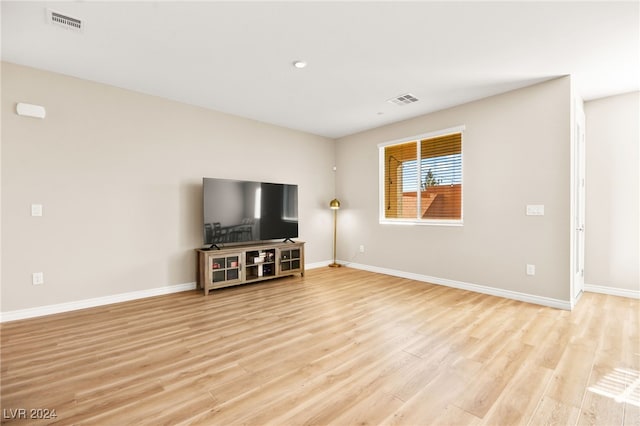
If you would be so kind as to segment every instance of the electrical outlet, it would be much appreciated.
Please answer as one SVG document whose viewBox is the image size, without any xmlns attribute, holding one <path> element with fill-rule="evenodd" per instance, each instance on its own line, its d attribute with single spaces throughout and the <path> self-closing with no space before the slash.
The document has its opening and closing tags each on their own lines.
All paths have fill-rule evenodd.
<svg viewBox="0 0 640 426">
<path fill-rule="evenodd" d="M 364 245 L 360 245 L 359 247 L 359 251 L 360 253 L 364 253 L 365 251 L 365 247 Z"/>
<path fill-rule="evenodd" d="M 526 267 L 526 274 L 530 276 L 534 276 L 535 274 L 535 265 L 529 264 L 527 264 Z"/>
<path fill-rule="evenodd" d="M 32 274 L 32 284 L 35 285 L 40 285 L 44 284 L 44 279 L 43 272 L 36 272 Z"/>
</svg>

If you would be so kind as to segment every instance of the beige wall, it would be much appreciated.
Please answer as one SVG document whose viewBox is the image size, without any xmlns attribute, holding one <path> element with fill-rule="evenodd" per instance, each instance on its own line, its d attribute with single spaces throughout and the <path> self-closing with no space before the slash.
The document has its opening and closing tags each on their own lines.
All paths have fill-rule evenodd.
<svg viewBox="0 0 640 426">
<path fill-rule="evenodd" d="M 193 249 L 201 244 L 201 180 L 202 176 L 298 183 L 300 187 L 300 237 L 307 242 L 307 262 L 322 262 L 331 258 L 331 216 L 325 205 L 337 188 L 343 207 L 339 213 L 338 259 L 355 263 L 569 301 L 570 79 L 566 77 L 347 137 L 336 141 L 117 88 L 2 62 L 2 176 L 2 286 L 0 308 L 4 312 L 193 282 L 195 278 Z M 587 183 L 586 284 L 631 290 L 639 290 L 638 139 L 639 93 L 586 102 Z M 464 124 L 464 227 L 379 225 L 378 220 L 378 143 Z M 45 121 L 16 116 L 16 102 L 38 103 L 48 108 Z M 524 214 L 526 203 L 545 204 L 545 217 L 528 217 Z M 44 216 L 36 219 L 30 216 L 31 203 L 44 204 Z M 31 272 L 45 272 L 44 286 L 31 285 Z M 525 276 L 525 263 L 536 264 L 536 277 Z M 337 160 L 337 182 L 331 168 Z"/>
<path fill-rule="evenodd" d="M 338 258 L 345 261 L 555 299 L 568 302 L 570 298 L 570 127 L 571 86 L 569 76 L 343 138 L 337 141 L 336 156 L 338 161 L 337 192 L 343 206 L 340 212 Z M 379 225 L 378 151 L 377 144 L 460 125 L 466 125 L 463 139 L 464 188 L 463 203 L 464 227 Z M 545 205 L 545 216 L 533 217 L 524 215 L 527 203 Z M 525 274 L 527 263 L 536 264 L 536 275 L 532 277 Z M 365 253 L 359 253 L 359 245 L 365 245 Z"/>
<path fill-rule="evenodd" d="M 587 285 L 604 286 L 619 289 L 640 291 L 640 224 L 639 194 L 640 190 L 639 160 L 640 122 L 640 92 L 610 97 L 585 103 L 586 130 L 586 250 L 585 281 Z"/>
<path fill-rule="evenodd" d="M 201 180 L 203 176 L 292 183 L 299 184 L 300 239 L 307 241 L 306 262 L 320 262 L 331 258 L 331 215 L 325 204 L 334 197 L 334 172 L 335 144 L 332 140 L 125 90 L 7 63 L 2 63 L 2 312 L 195 282 L 195 248 L 202 244 Z M 42 120 L 17 116 L 14 109 L 17 101 L 45 105 L 48 117 Z M 31 203 L 43 203 L 44 217 L 30 217 Z M 31 272 L 44 272 L 45 285 L 31 285 Z"/>
</svg>

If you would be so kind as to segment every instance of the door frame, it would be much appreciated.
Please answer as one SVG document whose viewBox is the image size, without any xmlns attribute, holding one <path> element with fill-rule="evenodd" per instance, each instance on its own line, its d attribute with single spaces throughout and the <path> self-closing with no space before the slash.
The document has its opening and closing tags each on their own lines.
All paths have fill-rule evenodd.
<svg viewBox="0 0 640 426">
<path fill-rule="evenodd" d="M 585 117 L 582 99 L 576 99 L 574 103 L 573 126 L 571 149 L 571 218 L 570 227 L 571 254 L 570 258 L 571 288 L 571 307 L 575 306 L 584 291 L 585 249 L 585 237 L 586 233 L 585 224 L 586 166 L 586 140 Z"/>
</svg>

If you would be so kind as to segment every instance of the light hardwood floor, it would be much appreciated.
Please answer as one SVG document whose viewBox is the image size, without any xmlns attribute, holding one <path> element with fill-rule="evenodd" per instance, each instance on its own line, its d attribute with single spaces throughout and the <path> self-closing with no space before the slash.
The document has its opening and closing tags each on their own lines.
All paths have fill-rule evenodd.
<svg viewBox="0 0 640 426">
<path fill-rule="evenodd" d="M 297 277 L 216 291 L 204 298 L 199 290 L 33 319 L 2 324 L 1 397 L 4 423 L 27 424 L 10 416 L 17 409 L 55 409 L 59 424 L 201 424 L 434 425 L 520 425 L 557 424 L 640 425 L 640 395 L 638 373 L 640 369 L 639 300 L 585 293 L 573 313 L 505 299 L 346 268 L 309 270 L 304 278 Z M 45 424 L 52 420 L 27 421 L 31 424 Z"/>
</svg>

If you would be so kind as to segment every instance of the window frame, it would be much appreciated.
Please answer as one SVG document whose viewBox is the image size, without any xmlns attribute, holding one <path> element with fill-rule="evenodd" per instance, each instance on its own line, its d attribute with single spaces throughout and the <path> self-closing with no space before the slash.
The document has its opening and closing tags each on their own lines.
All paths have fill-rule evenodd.
<svg viewBox="0 0 640 426">
<path fill-rule="evenodd" d="M 379 158 L 379 224 L 404 225 L 448 226 L 464 226 L 464 220 L 464 137 L 465 125 L 462 125 L 434 131 L 404 138 L 385 142 L 378 144 Z M 460 219 L 419 219 L 417 213 L 415 218 L 389 218 L 385 217 L 386 194 L 385 187 L 385 148 L 389 146 L 413 142 L 417 142 L 417 153 L 420 152 L 422 140 L 449 135 L 455 133 L 460 133 L 461 147 L 460 155 L 461 173 L 461 194 Z"/>
</svg>

